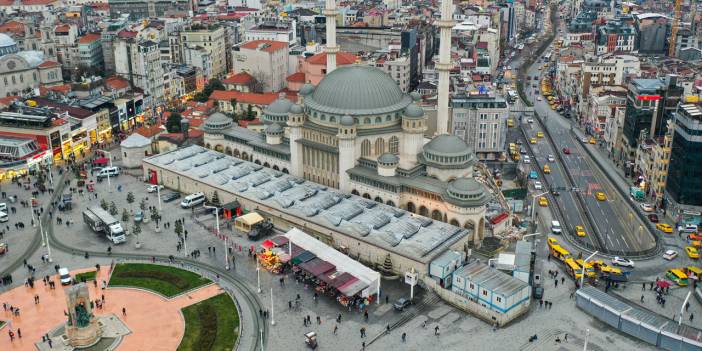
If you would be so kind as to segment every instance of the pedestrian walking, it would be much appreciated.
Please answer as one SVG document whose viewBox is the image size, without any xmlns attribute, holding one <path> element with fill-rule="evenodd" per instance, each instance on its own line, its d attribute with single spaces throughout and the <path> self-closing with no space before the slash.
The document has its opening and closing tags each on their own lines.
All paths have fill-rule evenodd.
<svg viewBox="0 0 702 351">
<path fill-rule="evenodd" d="M 321 318 L 322 317 L 318 316 L 316 318 L 318 325 L 321 325 Z"/>
<path fill-rule="evenodd" d="M 686 312 L 688 311 L 690 306 L 690 302 L 687 302 L 685 306 L 685 310 Z"/>
<path fill-rule="evenodd" d="M 438 324 L 435 328 L 435 335 L 438 336 L 439 334 L 439 328 Z"/>
<path fill-rule="evenodd" d="M 406 342 L 406 334 L 407 333 L 403 332 L 401 338 L 403 343 Z"/>
<path fill-rule="evenodd" d="M 336 325 L 334 325 L 333 334 L 336 335 L 338 329 L 338 325 L 334 324 Z"/>
<path fill-rule="evenodd" d="M 689 321 L 692 322 L 694 318 L 694 314 L 692 312 L 689 317 Z"/>
<path fill-rule="evenodd" d="M 644 295 L 641 295 L 640 302 L 643 303 L 644 303 Z"/>
<path fill-rule="evenodd" d="M 554 280 L 555 286 L 556 288 L 558 285 L 558 279 L 556 279 Z"/>
<path fill-rule="evenodd" d="M 567 332 L 564 336 L 564 341 L 567 342 L 568 340 L 568 336 Z"/>
<path fill-rule="evenodd" d="M 124 307 L 123 306 L 122 311 L 123 316 L 126 316 L 126 308 Z"/>
<path fill-rule="evenodd" d="M 646 290 L 646 283 L 644 283 L 646 282 L 642 283 L 642 291 Z"/>
</svg>

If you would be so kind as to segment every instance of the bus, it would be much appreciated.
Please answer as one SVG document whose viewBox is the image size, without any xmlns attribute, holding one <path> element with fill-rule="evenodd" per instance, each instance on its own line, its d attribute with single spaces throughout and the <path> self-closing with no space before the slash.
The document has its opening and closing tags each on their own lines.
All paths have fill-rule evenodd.
<svg viewBox="0 0 702 351">
<path fill-rule="evenodd" d="M 688 276 L 679 269 L 672 269 L 667 271 L 666 276 L 667 278 L 676 283 L 680 286 L 687 286 L 688 284 Z"/>
<path fill-rule="evenodd" d="M 562 261 L 564 261 L 567 259 L 571 258 L 570 252 L 563 248 L 559 245 L 554 245 L 549 247 L 550 254 L 554 257 Z"/>
<path fill-rule="evenodd" d="M 576 262 L 577 263 L 582 267 L 584 264 L 585 268 L 585 271 L 586 275 L 588 278 L 597 276 L 596 275 L 596 272 L 593 266 L 588 262 L 583 262 L 585 261 L 581 259 L 577 259 Z"/>
<path fill-rule="evenodd" d="M 565 267 L 568 274 L 572 277 L 576 279 L 580 279 L 582 276 L 582 269 L 578 263 L 574 260 L 571 258 L 567 258 L 564 262 L 566 267 Z"/>
<path fill-rule="evenodd" d="M 544 55 L 544 60 L 542 61 L 546 62 L 549 62 L 551 58 L 552 54 L 553 53 L 549 52 L 548 53 Z"/>
</svg>

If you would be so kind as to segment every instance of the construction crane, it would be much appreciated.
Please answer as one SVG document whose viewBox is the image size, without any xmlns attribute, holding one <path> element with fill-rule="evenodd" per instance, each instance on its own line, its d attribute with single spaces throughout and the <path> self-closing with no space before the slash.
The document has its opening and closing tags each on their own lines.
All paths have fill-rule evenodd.
<svg viewBox="0 0 702 351">
<path fill-rule="evenodd" d="M 680 23 L 681 13 L 681 4 L 682 0 L 675 0 L 674 19 L 671 28 L 671 34 L 669 42 L 669 50 L 668 57 L 675 57 L 676 49 L 676 45 L 677 35 Z"/>
</svg>

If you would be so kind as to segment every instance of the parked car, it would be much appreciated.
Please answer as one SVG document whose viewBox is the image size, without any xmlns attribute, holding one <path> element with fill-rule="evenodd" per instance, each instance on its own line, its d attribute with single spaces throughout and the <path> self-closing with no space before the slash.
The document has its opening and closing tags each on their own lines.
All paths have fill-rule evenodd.
<svg viewBox="0 0 702 351">
<path fill-rule="evenodd" d="M 577 236 L 582 237 L 586 236 L 586 232 L 584 227 L 579 225 L 576 225 L 575 227 L 575 231 Z"/>
<path fill-rule="evenodd" d="M 542 183 L 539 181 L 534 181 L 534 189 L 537 190 L 542 190 Z"/>
<path fill-rule="evenodd" d="M 164 188 L 164 186 L 162 185 L 151 185 L 147 186 L 147 192 L 150 193 L 157 192 L 157 190 L 163 190 Z"/>
<path fill-rule="evenodd" d="M 547 160 L 550 162 L 555 162 L 555 157 L 553 155 L 549 154 L 547 157 Z"/>
<path fill-rule="evenodd" d="M 653 223 L 658 223 L 659 221 L 659 219 L 657 215 L 655 214 L 650 214 L 647 216 L 650 222 L 651 221 Z"/>
<path fill-rule="evenodd" d="M 60 268 L 59 268 L 58 272 L 60 279 L 61 284 L 63 285 L 67 285 L 71 284 L 72 280 L 72 278 L 68 269 L 64 267 Z"/>
<path fill-rule="evenodd" d="M 635 265 L 633 261 L 622 257 L 615 256 L 612 260 L 612 264 L 615 265 L 625 267 L 629 267 L 634 268 Z"/>
<path fill-rule="evenodd" d="M 411 301 L 405 298 L 399 298 L 393 305 L 394 309 L 401 312 L 403 310 L 411 305 Z"/>
<path fill-rule="evenodd" d="M 162 202 L 171 202 L 181 197 L 180 193 L 176 192 L 171 192 L 163 196 L 162 200 L 164 201 Z"/>
<path fill-rule="evenodd" d="M 668 250 L 663 254 L 663 258 L 670 261 L 671 260 L 675 259 L 678 255 L 678 254 L 676 251 L 672 250 Z"/>
<path fill-rule="evenodd" d="M 651 204 L 645 203 L 641 203 L 643 204 L 640 204 L 641 209 L 645 212 L 653 212 L 655 210 L 653 206 Z"/>
<path fill-rule="evenodd" d="M 134 214 L 134 222 L 142 222 L 144 218 L 144 214 L 143 211 L 139 210 L 137 210 Z"/>
<path fill-rule="evenodd" d="M 673 227 L 666 223 L 657 223 L 656 226 L 657 229 L 660 230 L 665 233 L 672 233 L 673 231 Z"/>
<path fill-rule="evenodd" d="M 696 247 L 690 246 L 686 246 L 688 247 L 685 247 L 686 254 L 687 254 L 689 258 L 694 259 L 698 259 L 700 256 L 699 252 Z"/>
<path fill-rule="evenodd" d="M 563 153 L 567 155 L 571 154 L 571 150 L 568 148 L 566 147 L 562 149 Z"/>
<path fill-rule="evenodd" d="M 529 179 L 537 179 L 538 177 L 538 175 L 536 171 L 535 170 L 531 170 L 533 171 L 530 171 L 529 176 L 528 174 Z"/>
</svg>

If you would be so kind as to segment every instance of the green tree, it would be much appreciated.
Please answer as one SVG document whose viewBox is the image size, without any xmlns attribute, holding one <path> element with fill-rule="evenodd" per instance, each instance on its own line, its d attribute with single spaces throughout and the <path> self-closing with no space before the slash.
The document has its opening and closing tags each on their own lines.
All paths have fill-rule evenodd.
<svg viewBox="0 0 702 351">
<path fill-rule="evenodd" d="M 132 205 L 135 201 L 135 197 L 133 193 L 132 192 L 128 192 L 126 200 L 127 200 L 127 202 L 130 206 L 130 210 L 134 209 L 133 208 Z"/>
<path fill-rule="evenodd" d="M 211 204 L 215 206 L 219 206 L 220 204 L 219 195 L 218 197 L 218 192 L 215 190 L 211 199 Z"/>
<path fill-rule="evenodd" d="M 226 90 L 223 84 L 217 79 L 211 79 L 205 86 L 202 91 L 197 93 L 193 98 L 195 100 L 201 102 L 206 102 L 209 98 L 213 91 L 218 90 Z"/>
<path fill-rule="evenodd" d="M 179 237 L 180 236 L 183 234 L 184 230 L 184 229 L 181 222 L 180 221 L 176 221 L 175 224 L 175 228 L 174 228 L 176 235 L 177 233 Z"/>
<path fill-rule="evenodd" d="M 250 103 L 247 108 L 247 110 L 246 119 L 250 121 L 255 119 L 255 114 L 253 111 L 253 107 Z"/>
<path fill-rule="evenodd" d="M 182 118 L 181 114 L 177 112 L 171 112 L 166 122 L 166 129 L 167 129 L 169 133 L 176 133 L 181 132 L 181 127 L 180 125 Z"/>
<path fill-rule="evenodd" d="M 141 230 L 139 222 L 135 222 L 132 228 L 132 233 L 135 235 L 137 243 L 140 242 L 139 237 L 140 233 L 141 235 Z"/>
<path fill-rule="evenodd" d="M 122 221 L 124 222 L 128 222 L 130 217 L 128 212 L 126 208 L 124 208 L 122 214 Z"/>
<path fill-rule="evenodd" d="M 109 209 L 109 205 L 105 199 L 102 199 L 100 203 L 100 206 L 103 210 L 107 211 Z"/>
<path fill-rule="evenodd" d="M 118 213 L 118 211 L 115 203 L 113 200 L 110 204 L 109 208 L 109 212 L 112 216 L 116 216 Z"/>
<path fill-rule="evenodd" d="M 139 207 L 143 213 L 143 211 L 146 211 L 147 206 L 146 203 L 146 199 L 144 198 L 142 198 L 141 203 L 140 201 Z M 146 215 L 145 213 L 143 214 Z"/>
<path fill-rule="evenodd" d="M 230 102 L 230 104 L 232 108 L 232 118 L 234 122 L 236 122 L 238 121 L 236 109 L 237 109 L 237 100 L 235 99 L 231 99 Z"/>
<path fill-rule="evenodd" d="M 156 222 L 157 227 L 159 226 L 159 222 L 161 218 L 161 217 L 156 208 L 154 206 L 151 210 L 151 212 L 150 216 L 152 221 Z"/>
</svg>

